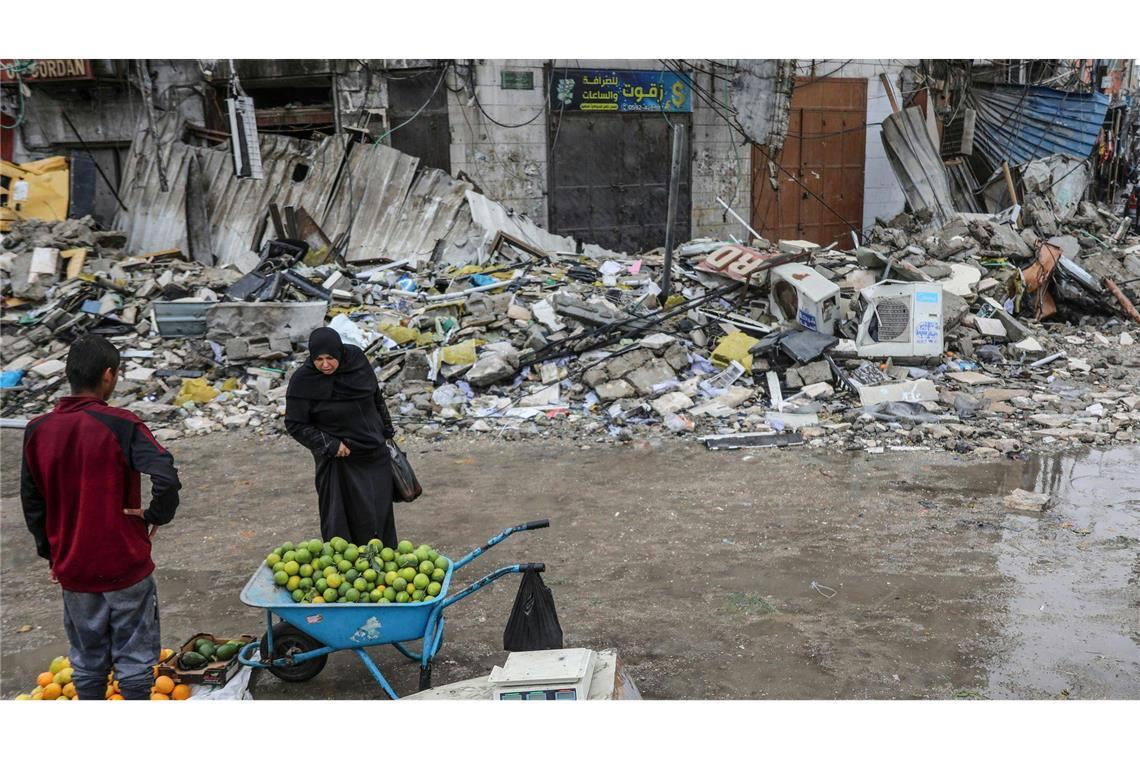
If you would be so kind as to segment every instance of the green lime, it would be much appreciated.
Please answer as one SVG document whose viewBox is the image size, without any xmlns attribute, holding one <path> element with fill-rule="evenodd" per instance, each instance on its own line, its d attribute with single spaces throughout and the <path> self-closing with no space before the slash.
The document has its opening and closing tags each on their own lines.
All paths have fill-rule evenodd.
<svg viewBox="0 0 1140 760">
<path fill-rule="evenodd" d="M 299 586 L 301 590 L 307 591 L 313 588 L 314 585 L 312 577 L 302 577 Z"/>
<path fill-rule="evenodd" d="M 429 578 L 426 574 L 418 573 L 414 577 L 413 583 L 416 589 L 426 589 L 430 582 Z"/>
<path fill-rule="evenodd" d="M 400 554 L 396 561 L 399 567 L 401 568 L 418 565 L 419 560 L 416 558 L 414 554 Z"/>
<path fill-rule="evenodd" d="M 314 586 L 316 590 L 322 593 L 329 587 L 326 579 L 322 577 L 316 581 Z"/>
<path fill-rule="evenodd" d="M 433 564 L 430 560 L 426 560 L 420 563 L 419 562 L 418 571 L 421 573 L 430 576 L 435 569 Z"/>
<path fill-rule="evenodd" d="M 398 563 L 394 561 L 386 561 L 383 566 L 385 572 L 398 571 L 399 567 Z"/>
<path fill-rule="evenodd" d="M 405 590 L 408 585 L 408 581 L 401 577 L 396 578 L 391 587 L 395 589 L 397 593 Z"/>
<path fill-rule="evenodd" d="M 422 601 L 426 597 L 425 591 L 421 589 L 418 589 L 413 592 L 412 596 L 412 600 L 416 602 Z"/>
<path fill-rule="evenodd" d="M 304 597 L 305 592 L 298 588 L 292 591 L 292 597 L 293 601 L 298 603 L 302 601 Z"/>
<path fill-rule="evenodd" d="M 338 598 L 338 594 L 334 588 L 327 588 L 322 595 L 325 601 L 329 603 L 335 602 Z"/>
<path fill-rule="evenodd" d="M 385 574 L 384 579 L 384 584 L 390 587 L 399 576 L 395 571 L 390 571 Z"/>
<path fill-rule="evenodd" d="M 383 592 L 384 598 L 391 602 L 395 600 L 398 594 L 397 590 L 389 585 Z"/>
<path fill-rule="evenodd" d="M 375 569 L 368 568 L 363 571 L 362 575 L 366 581 L 372 582 L 376 582 L 378 575 Z"/>
<path fill-rule="evenodd" d="M 344 578 L 339 575 L 335 574 L 327 577 L 327 583 L 329 588 L 335 590 L 339 588 L 344 582 Z"/>
<path fill-rule="evenodd" d="M 346 572 L 351 569 L 353 569 L 353 563 L 345 559 L 343 559 L 337 562 L 337 567 L 339 572 Z"/>
<path fill-rule="evenodd" d="M 429 560 L 429 549 L 422 546 L 414 551 L 414 555 L 417 559 L 417 562 L 421 562 Z"/>
<path fill-rule="evenodd" d="M 394 600 L 398 603 L 406 603 L 410 601 L 411 597 L 406 591 L 402 591 L 397 593 L 396 600 Z"/>
<path fill-rule="evenodd" d="M 389 547 L 384 547 L 380 553 L 380 557 L 383 562 L 390 562 L 395 561 L 396 553 L 393 549 Z"/>
<path fill-rule="evenodd" d="M 353 588 L 360 592 L 367 590 L 367 582 L 362 578 L 356 578 L 353 582 Z"/>
<path fill-rule="evenodd" d="M 370 563 L 367 559 L 363 558 L 358 558 L 355 563 L 354 567 L 357 571 L 362 573 L 370 567 Z"/>
<path fill-rule="evenodd" d="M 288 578 L 286 585 L 286 589 L 289 591 L 293 591 L 298 589 L 300 584 L 300 576 L 294 575 Z"/>
<path fill-rule="evenodd" d="M 267 556 L 266 563 L 271 568 L 278 563 L 282 561 L 282 558 L 277 553 L 272 553 Z"/>
<path fill-rule="evenodd" d="M 392 601 L 385 597 L 381 597 L 377 602 L 379 604 L 390 604 L 391 602 Z"/>
<path fill-rule="evenodd" d="M 347 602 L 352 603 L 358 602 L 360 599 L 360 593 L 356 588 L 349 588 L 346 592 L 344 597 Z"/>
<path fill-rule="evenodd" d="M 357 579 L 360 574 L 354 569 L 350 569 L 344 573 L 345 580 L 351 583 Z"/>
<path fill-rule="evenodd" d="M 333 575 L 337 574 L 337 568 L 332 566 L 328 566 L 322 571 L 322 575 L 327 578 Z"/>
<path fill-rule="evenodd" d="M 451 563 L 446 556 L 440 555 L 437 559 L 433 560 L 433 563 L 437 569 L 438 568 L 442 569 L 446 571 Z"/>
<path fill-rule="evenodd" d="M 442 582 L 446 576 L 446 571 L 441 568 L 437 568 L 432 571 L 431 576 L 431 580 L 438 582 Z"/>
<path fill-rule="evenodd" d="M 322 570 L 333 565 L 334 562 L 331 556 L 322 554 L 318 559 L 318 563 L 321 570 Z"/>
<path fill-rule="evenodd" d="M 399 571 L 399 575 L 407 581 L 412 582 L 417 574 L 416 568 L 412 567 L 405 567 Z"/>
<path fill-rule="evenodd" d="M 284 586 L 288 583 L 289 579 L 289 575 L 282 570 L 279 570 L 274 575 L 274 580 L 277 586 Z"/>
<path fill-rule="evenodd" d="M 369 592 L 369 599 L 371 603 L 377 603 L 384 598 L 383 592 L 378 589 L 374 589 Z"/>
<path fill-rule="evenodd" d="M 429 551 L 428 555 L 428 559 L 434 563 L 436 559 L 440 556 L 438 552 L 434 550 Z"/>
<path fill-rule="evenodd" d="M 416 551 L 419 552 L 418 551 L 422 550 L 426 552 L 430 552 L 431 550 L 431 546 L 426 544 L 422 544 L 417 547 Z"/>
<path fill-rule="evenodd" d="M 285 541 L 281 546 L 282 550 L 286 552 L 291 551 L 295 549 L 295 545 L 290 541 Z"/>
<path fill-rule="evenodd" d="M 285 562 L 281 561 L 272 566 L 272 569 L 274 573 L 278 572 L 283 571 L 285 567 Z"/>
<path fill-rule="evenodd" d="M 426 590 L 428 595 L 433 596 L 437 596 L 442 588 L 440 583 L 436 582 L 432 582 L 427 586 Z"/>
<path fill-rule="evenodd" d="M 423 601 L 428 602 L 429 602 L 433 601 L 436 597 L 431 595 L 426 595 Z"/>
<path fill-rule="evenodd" d="M 407 540 L 402 540 L 397 545 L 397 549 L 398 553 L 403 554 L 410 553 L 414 551 L 414 546 L 411 542 Z"/>
<path fill-rule="evenodd" d="M 308 549 L 313 556 L 316 556 L 322 553 L 324 545 L 320 540 L 314 539 L 308 542 Z"/>
<path fill-rule="evenodd" d="M 344 559 L 350 562 L 354 562 L 358 558 L 359 554 L 357 547 L 351 545 L 342 552 Z"/>
<path fill-rule="evenodd" d="M 309 564 L 302 564 L 299 569 L 299 575 L 304 578 L 310 577 L 313 573 L 313 567 Z"/>
<path fill-rule="evenodd" d="M 343 553 L 350 544 L 342 538 L 338 537 L 334 537 L 331 541 L 333 548 L 336 553 Z"/>
<path fill-rule="evenodd" d="M 326 542 L 321 545 L 319 553 L 323 556 L 332 556 L 335 552 L 330 542 Z"/>
<path fill-rule="evenodd" d="M 297 575 L 299 571 L 299 563 L 294 560 L 286 560 L 285 565 L 283 569 L 289 575 Z"/>
<path fill-rule="evenodd" d="M 296 552 L 292 550 L 287 550 L 282 556 L 282 560 L 287 563 L 296 559 Z"/>
</svg>

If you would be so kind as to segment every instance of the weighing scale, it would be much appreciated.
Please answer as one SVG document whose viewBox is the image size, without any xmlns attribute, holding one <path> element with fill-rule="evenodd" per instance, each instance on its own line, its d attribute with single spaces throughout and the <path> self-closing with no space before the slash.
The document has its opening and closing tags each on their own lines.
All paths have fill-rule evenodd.
<svg viewBox="0 0 1140 760">
<path fill-rule="evenodd" d="M 595 651 L 587 649 L 561 649 L 510 653 L 503 667 L 495 666 L 486 680 L 494 686 L 492 699 L 506 701 L 582 701 L 587 700 L 594 671 Z"/>
</svg>

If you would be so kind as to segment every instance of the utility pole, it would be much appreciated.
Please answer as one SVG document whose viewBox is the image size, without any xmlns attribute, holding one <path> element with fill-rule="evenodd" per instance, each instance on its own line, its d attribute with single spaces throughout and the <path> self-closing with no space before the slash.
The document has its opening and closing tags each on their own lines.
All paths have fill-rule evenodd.
<svg viewBox="0 0 1140 760">
<path fill-rule="evenodd" d="M 671 289 L 674 236 L 684 140 L 684 125 L 676 124 L 671 126 L 673 135 L 666 233 L 665 238 L 665 250 L 664 267 L 662 277 L 660 298 L 662 307 L 670 294 Z"/>
</svg>

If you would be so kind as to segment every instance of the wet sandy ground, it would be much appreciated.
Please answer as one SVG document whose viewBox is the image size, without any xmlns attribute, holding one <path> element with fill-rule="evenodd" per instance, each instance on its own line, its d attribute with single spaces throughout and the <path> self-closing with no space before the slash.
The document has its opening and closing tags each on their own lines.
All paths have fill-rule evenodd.
<svg viewBox="0 0 1140 760">
<path fill-rule="evenodd" d="M 801 449 L 708 452 L 695 443 L 673 441 L 580 447 L 541 440 L 505 442 L 487 437 L 408 444 L 426 496 L 397 510 L 399 535 L 460 555 L 508 525 L 549 516 L 552 529 L 512 537 L 456 574 L 455 588 L 502 564 L 544 560 L 568 646 L 617 649 L 646 698 L 1140 698 L 1140 447 L 983 464 L 942 452 L 833 455 Z M 173 647 L 197 632 L 261 634 L 264 615 L 239 603 L 239 591 L 269 548 L 318 533 L 311 459 L 292 441 L 223 434 L 172 443 L 185 487 L 176 522 L 160 530 L 155 545 L 165 643 Z M 4 698 L 28 689 L 52 656 L 66 651 L 60 600 L 23 524 L 18 497 L 19 432 L 2 432 L 0 678 Z M 502 632 L 517 586 L 512 575 L 450 608 L 434 678 L 437 684 L 482 675 L 503 661 Z M 265 673 L 254 679 L 255 698 L 378 698 L 384 695 L 355 656 L 339 652 L 316 679 L 288 685 Z M 1051 492 L 1057 505 L 1041 516 L 1008 512 L 1000 498 L 1017 487 Z M 419 668 L 385 647 L 378 660 L 399 694 L 416 689 Z"/>
</svg>

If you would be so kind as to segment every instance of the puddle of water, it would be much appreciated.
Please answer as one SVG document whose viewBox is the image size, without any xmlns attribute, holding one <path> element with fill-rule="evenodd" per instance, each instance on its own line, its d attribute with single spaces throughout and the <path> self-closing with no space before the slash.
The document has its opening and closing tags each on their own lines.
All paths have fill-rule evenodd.
<svg viewBox="0 0 1140 760">
<path fill-rule="evenodd" d="M 1054 698 L 1067 695 L 1095 699 L 1140 697 L 1140 627 L 1136 607 L 1140 563 L 1140 446 L 1031 459 L 1020 473 L 1020 488 L 1054 495 L 1054 505 L 1041 516 L 1010 513 L 1004 518 L 997 560 L 998 568 L 1013 584 L 1013 594 L 1008 603 L 1001 639 L 1005 648 L 990 671 L 987 696 L 998 698 Z"/>
</svg>

